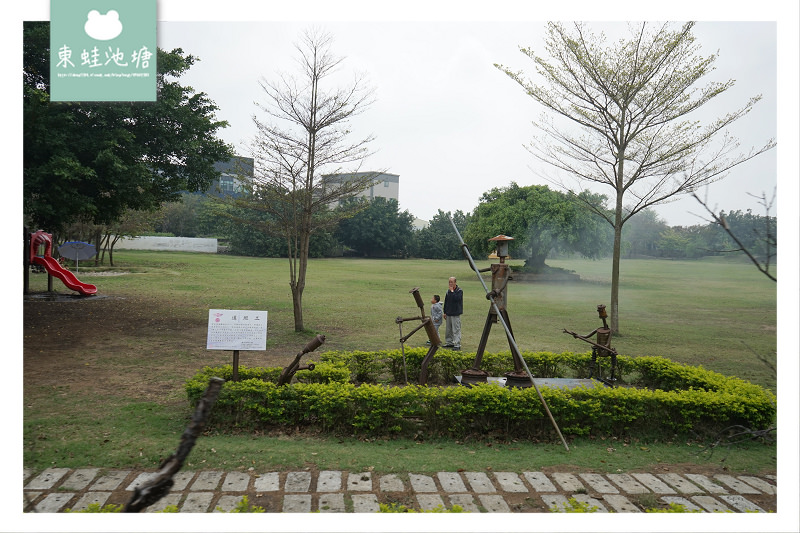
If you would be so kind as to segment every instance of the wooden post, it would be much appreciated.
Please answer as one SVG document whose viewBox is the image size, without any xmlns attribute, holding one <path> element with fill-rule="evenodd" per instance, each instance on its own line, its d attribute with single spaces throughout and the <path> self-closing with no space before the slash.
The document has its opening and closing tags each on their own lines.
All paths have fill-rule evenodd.
<svg viewBox="0 0 800 533">
<path fill-rule="evenodd" d="M 239 354 L 239 350 L 234 350 L 233 353 L 233 372 L 232 381 L 237 382 L 238 382 L 239 379 L 238 374 Z"/>
</svg>

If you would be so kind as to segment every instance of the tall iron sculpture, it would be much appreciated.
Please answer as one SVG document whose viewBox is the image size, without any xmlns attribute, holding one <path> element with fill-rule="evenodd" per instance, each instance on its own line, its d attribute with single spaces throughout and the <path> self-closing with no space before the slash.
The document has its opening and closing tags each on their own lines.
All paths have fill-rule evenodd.
<svg viewBox="0 0 800 533">
<path fill-rule="evenodd" d="M 486 293 L 486 298 L 491 301 L 484 328 L 479 343 L 475 359 L 471 368 L 462 371 L 462 383 L 468 384 L 486 382 L 488 377 L 488 372 L 480 368 L 492 325 L 498 322 L 498 316 L 502 317 L 507 327 L 507 336 L 514 363 L 514 370 L 505 374 L 506 378 L 506 386 L 519 387 L 530 387 L 531 383 L 524 369 L 521 355 L 513 340 L 513 334 L 507 308 L 508 304 L 507 286 L 511 276 L 510 266 L 504 262 L 508 255 L 508 243 L 514 239 L 505 235 L 498 235 L 488 241 L 497 243 L 496 254 L 500 263 L 493 264 L 488 268 L 478 270 L 479 273 L 491 271 L 492 275 L 492 289 Z"/>
<path fill-rule="evenodd" d="M 463 240 L 461 235 L 451 217 L 450 220 L 451 224 L 458 238 L 463 254 L 476 274 L 486 293 L 486 297 L 491 303 L 499 322 L 501 323 L 506 333 L 510 346 L 512 346 L 512 353 L 520 353 L 517 345 L 509 326 L 500 310 L 496 300 L 498 295 L 494 290 L 490 291 L 483 280 L 480 272 L 477 268 L 467 246 Z M 519 360 L 527 376 L 530 383 L 535 390 L 546 413 L 566 450 L 569 451 L 569 447 L 564 438 L 544 398 L 539 390 L 529 369 L 524 359 L 520 357 Z"/>
</svg>

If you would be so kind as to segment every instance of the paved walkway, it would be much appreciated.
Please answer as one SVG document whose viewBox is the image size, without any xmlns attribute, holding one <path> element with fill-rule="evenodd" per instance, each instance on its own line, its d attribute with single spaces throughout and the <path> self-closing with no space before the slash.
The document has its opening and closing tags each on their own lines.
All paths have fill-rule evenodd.
<svg viewBox="0 0 800 533">
<path fill-rule="evenodd" d="M 171 492 L 147 510 L 156 512 L 175 504 L 181 512 L 207 513 L 231 510 L 246 494 L 250 504 L 262 506 L 268 512 L 301 513 L 318 512 L 378 512 L 380 503 L 396 503 L 419 510 L 459 505 L 469 513 L 550 512 L 554 507 L 562 510 L 569 497 L 596 507 L 598 512 L 633 513 L 673 503 L 683 504 L 687 509 L 705 512 L 776 512 L 776 476 L 718 475 L 710 476 L 687 473 L 641 473 L 621 474 L 517 472 L 439 472 L 433 475 L 409 473 L 377 475 L 372 472 L 302 471 L 257 473 L 216 471 L 183 471 L 176 474 Z M 40 472 L 24 469 L 23 506 L 27 512 L 51 513 L 84 509 L 90 504 L 125 504 L 135 488 L 153 476 L 154 472 L 92 468 L 71 469 L 53 467 Z"/>
</svg>

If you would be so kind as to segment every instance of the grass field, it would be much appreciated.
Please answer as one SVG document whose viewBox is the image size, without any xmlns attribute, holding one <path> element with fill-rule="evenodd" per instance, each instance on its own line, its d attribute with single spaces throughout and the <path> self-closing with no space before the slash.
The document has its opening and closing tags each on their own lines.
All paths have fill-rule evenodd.
<svg viewBox="0 0 800 533">
<path fill-rule="evenodd" d="M 287 260 L 166 252 L 117 251 L 115 274 L 100 276 L 82 265 L 77 278 L 97 285 L 104 302 L 25 302 L 25 431 L 25 466 L 153 466 L 173 450 L 189 415 L 182 383 L 203 365 L 230 363 L 230 353 L 204 350 L 209 308 L 268 310 L 268 353 L 242 352 L 240 365 L 285 366 L 313 334 L 322 333 L 328 338 L 321 350 L 399 348 L 396 316 L 415 316 L 418 312 L 409 290 L 418 286 L 426 304 L 434 293 L 444 296 L 449 275 L 456 276 L 465 294 L 462 348 L 474 353 L 489 307 L 482 287 L 466 261 L 328 259 L 310 261 L 304 304 L 306 333 L 294 333 Z M 776 286 L 747 263 L 725 260 L 683 261 L 623 260 L 620 305 L 621 336 L 612 343 L 622 355 L 658 355 L 741 378 L 776 390 L 776 376 L 758 357 L 776 361 Z M 362 442 L 348 439 L 213 435 L 200 440 L 191 458 L 196 465 L 270 468 L 312 463 L 320 468 L 373 467 L 377 470 L 407 469 L 422 471 L 461 467 L 474 460 L 505 469 L 534 454 L 540 464 L 563 464 L 625 470 L 662 462 L 717 463 L 724 454 L 686 443 L 617 443 L 618 453 L 598 464 L 596 450 L 608 450 L 608 442 L 574 441 L 572 453 L 550 444 L 502 443 L 489 450 L 481 443 Z M 589 346 L 561 332 L 565 328 L 586 334 L 600 325 L 596 305 L 610 303 L 610 261 L 552 260 L 549 265 L 573 270 L 581 276 L 581 283 L 510 283 L 509 314 L 519 348 L 532 351 L 586 351 Z M 775 470 L 775 447 L 754 444 L 724 451 L 727 467 L 753 471 Z M 508 346 L 498 326 L 489 338 L 488 352 L 506 351 Z M 75 346 L 57 342 L 78 330 L 89 334 Z M 46 290 L 46 275 L 31 275 L 31 291 Z M 407 343 L 420 346 L 427 340 L 421 331 Z M 55 279 L 55 291 L 70 292 Z"/>
</svg>

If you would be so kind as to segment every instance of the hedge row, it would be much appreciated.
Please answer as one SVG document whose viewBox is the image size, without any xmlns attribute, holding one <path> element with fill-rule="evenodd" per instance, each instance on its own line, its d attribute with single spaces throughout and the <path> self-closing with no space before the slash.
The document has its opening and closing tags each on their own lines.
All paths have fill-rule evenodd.
<svg viewBox="0 0 800 533">
<path fill-rule="evenodd" d="M 196 404 L 213 375 L 227 380 L 212 411 L 210 425 L 218 427 L 284 428 L 311 427 L 339 434 L 375 436 L 447 436 L 457 438 L 498 431 L 510 438 L 552 438 L 554 432 L 534 388 L 507 388 L 489 384 L 474 387 L 373 384 L 362 383 L 369 373 L 378 374 L 369 361 L 376 361 L 396 374 L 398 353 L 388 352 L 324 353 L 313 372 L 297 372 L 296 383 L 281 387 L 275 385 L 282 368 L 239 368 L 239 382 L 231 382 L 232 366 L 206 367 L 185 384 L 190 403 Z M 572 389 L 539 388 L 563 434 L 570 435 L 662 437 L 675 435 L 706 436 L 734 424 L 762 430 L 775 422 L 776 398 L 771 392 L 746 381 L 658 357 L 618 357 L 623 376 L 631 386 L 609 388 L 602 385 Z M 590 359 L 590 354 L 536 352 L 522 354 L 535 377 L 555 377 L 561 369 L 571 369 L 573 375 L 583 373 Z M 452 368 L 467 368 L 474 356 L 442 350 L 430 368 L 438 368 L 439 377 L 451 375 Z M 510 354 L 486 354 L 482 367 L 494 375 L 507 371 Z M 406 350 L 406 365 L 422 359 L 425 350 Z M 503 360 L 501 372 L 491 370 Z M 402 376 L 402 353 L 399 371 Z"/>
</svg>

